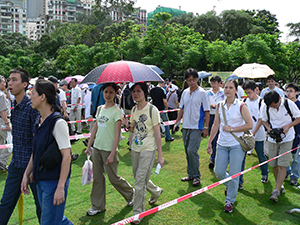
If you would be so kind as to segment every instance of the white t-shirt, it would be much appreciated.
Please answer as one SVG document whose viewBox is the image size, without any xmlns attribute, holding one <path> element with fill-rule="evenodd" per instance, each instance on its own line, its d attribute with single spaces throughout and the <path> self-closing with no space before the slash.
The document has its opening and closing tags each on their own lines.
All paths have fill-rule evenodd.
<svg viewBox="0 0 300 225">
<path fill-rule="evenodd" d="M 225 97 L 223 89 L 219 88 L 221 89 L 216 93 L 215 94 L 211 88 L 208 92 L 208 93 L 210 101 L 210 106 L 215 105 L 219 102 L 225 100 L 226 96 Z M 210 107 L 210 113 L 211 115 L 215 115 L 215 113 L 216 109 L 212 107 Z"/>
<path fill-rule="evenodd" d="M 255 100 L 250 100 L 252 99 L 247 98 L 245 102 L 247 106 L 251 116 L 253 124 L 253 128 L 252 128 L 251 132 L 253 132 L 255 128 L 259 118 L 261 118 L 260 114 L 260 110 L 261 110 L 263 105 L 265 105 L 263 100 L 262 98 L 258 96 Z M 266 137 L 264 127 L 262 124 L 255 135 L 255 141 L 265 141 Z M 259 104 L 260 102 L 260 106 L 259 108 Z"/>
<path fill-rule="evenodd" d="M 230 106 L 228 110 L 226 103 L 224 106 L 225 110 L 225 114 L 227 121 L 227 125 L 231 126 L 232 127 L 238 127 L 244 125 L 245 123 L 241 113 L 241 105 L 244 103 L 236 98 L 233 103 Z M 223 126 L 225 126 L 225 122 L 223 116 L 222 110 L 222 106 L 225 102 L 225 100 L 218 104 L 218 112 L 220 116 L 220 122 L 219 135 L 217 143 L 222 146 L 227 147 L 236 146 L 234 145 L 239 145 L 239 143 L 230 132 L 227 132 L 223 131 Z M 243 132 L 232 132 L 238 137 L 243 136 Z"/>
<path fill-rule="evenodd" d="M 288 113 L 284 105 L 285 98 L 281 96 L 281 103 L 278 110 L 274 108 L 270 107 L 269 106 L 269 110 L 270 122 L 273 128 L 281 128 L 282 126 L 290 124 L 292 121 L 291 117 Z M 294 118 L 299 118 L 300 116 L 300 111 L 295 103 L 288 99 L 287 99 L 289 107 Z M 286 135 L 285 139 L 284 137 L 281 143 L 292 141 L 295 137 L 295 132 L 293 127 L 292 126 L 286 134 Z M 267 113 L 267 109 L 266 105 L 264 105 L 261 110 L 262 121 L 268 121 Z M 269 137 L 268 136 L 268 141 L 275 143 L 277 142 L 273 139 L 274 138 Z"/>
<path fill-rule="evenodd" d="M 68 148 L 71 148 L 71 146 L 70 142 L 68 126 L 66 121 L 62 119 L 58 119 L 55 124 L 53 131 L 53 135 L 57 143 L 60 150 Z"/>
<path fill-rule="evenodd" d="M 210 111 L 210 103 L 208 94 L 203 88 L 199 87 L 195 90 L 191 95 L 190 88 L 185 89 L 181 96 L 180 107 L 184 110 L 183 117 L 183 123 L 182 127 L 186 129 L 196 129 L 203 130 L 204 128 L 204 123 L 205 111 Z"/>
<path fill-rule="evenodd" d="M 61 103 L 62 101 L 66 101 L 66 96 L 65 92 L 61 89 L 58 90 L 60 91 L 59 94 L 60 99 Z"/>
<path fill-rule="evenodd" d="M 243 88 L 240 86 L 238 86 L 238 90 L 237 93 L 238 99 L 240 99 L 245 95 L 244 92 Z"/>
<path fill-rule="evenodd" d="M 71 109 L 74 109 L 75 107 L 76 106 L 72 104 L 77 104 L 78 98 L 80 98 L 80 103 L 82 103 L 82 99 L 81 90 L 77 85 L 75 88 L 72 88 L 71 93 L 71 105 L 72 103 Z M 78 110 L 82 108 L 81 105 L 77 105 L 77 108 Z"/>
</svg>

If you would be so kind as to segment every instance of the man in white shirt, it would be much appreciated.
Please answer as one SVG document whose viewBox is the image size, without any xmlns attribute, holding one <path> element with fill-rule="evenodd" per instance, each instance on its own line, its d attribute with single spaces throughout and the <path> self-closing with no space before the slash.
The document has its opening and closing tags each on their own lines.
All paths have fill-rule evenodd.
<svg viewBox="0 0 300 225">
<path fill-rule="evenodd" d="M 244 89 L 246 94 L 247 94 L 247 98 L 244 101 L 246 104 L 249 110 L 252 119 L 253 125 L 253 127 L 251 131 L 253 134 L 255 138 L 255 150 L 260 163 L 265 162 L 267 159 L 264 153 L 264 142 L 266 138 L 266 136 L 264 128 L 262 125 L 262 120 L 260 114 L 260 110 L 264 104 L 263 99 L 259 96 L 256 94 L 255 89 L 258 88 L 256 84 L 253 80 L 247 80 L 244 85 Z M 268 162 L 260 167 L 262 177 L 261 180 L 262 183 L 267 183 L 268 181 Z"/>
<path fill-rule="evenodd" d="M 268 140 L 269 152 L 269 157 L 273 158 L 286 152 L 291 150 L 293 142 L 295 136 L 295 132 L 293 126 L 300 123 L 300 111 L 294 102 L 288 99 L 282 97 L 275 91 L 270 91 L 264 95 L 264 100 L 265 104 L 261 110 L 262 118 L 262 122 L 269 134 Z M 276 187 L 271 196 L 270 199 L 277 202 L 279 197 L 280 193 L 284 193 L 283 183 L 285 179 L 286 173 L 286 167 L 290 165 L 291 153 L 289 153 L 269 162 L 269 166 L 273 167 L 273 172 L 276 182 Z M 292 122 L 292 117 L 296 119 Z"/>
<path fill-rule="evenodd" d="M 200 146 L 201 140 L 201 136 L 205 138 L 208 134 L 208 129 L 210 117 L 210 104 L 208 94 L 204 89 L 198 86 L 198 72 L 194 69 L 191 68 L 185 71 L 185 78 L 189 85 L 189 88 L 185 89 L 181 97 L 180 106 L 180 110 L 177 118 L 175 124 L 176 124 L 183 118 L 182 132 L 182 136 L 184 144 L 187 162 L 187 172 L 188 176 L 181 179 L 181 181 L 193 181 L 193 186 L 200 186 L 200 177 L 201 175 L 199 169 L 199 156 L 198 151 Z"/>
<path fill-rule="evenodd" d="M 214 76 L 212 76 L 210 80 L 211 88 L 208 92 L 209 97 L 210 101 L 210 115 L 209 130 L 209 134 L 210 136 L 210 131 L 212 126 L 214 122 L 216 107 L 217 103 L 224 100 L 225 98 L 224 92 L 223 89 L 220 88 L 220 84 L 222 81 L 220 77 L 216 75 Z M 214 168 L 214 165 L 216 153 L 217 140 L 219 135 L 219 130 L 212 142 L 212 149 L 213 149 L 212 153 L 210 157 L 209 164 L 209 168 L 212 169 Z"/>
<path fill-rule="evenodd" d="M 70 86 L 72 87 L 71 94 L 71 104 L 70 119 L 71 121 L 80 120 L 81 120 L 81 107 L 80 103 L 82 102 L 81 90 L 77 85 L 77 80 L 76 78 L 72 78 L 72 79 L 70 82 Z M 77 134 L 82 134 L 82 126 L 80 122 L 78 123 L 77 124 Z M 72 122 L 71 127 L 72 131 L 75 132 L 75 124 L 73 123 Z"/>
</svg>

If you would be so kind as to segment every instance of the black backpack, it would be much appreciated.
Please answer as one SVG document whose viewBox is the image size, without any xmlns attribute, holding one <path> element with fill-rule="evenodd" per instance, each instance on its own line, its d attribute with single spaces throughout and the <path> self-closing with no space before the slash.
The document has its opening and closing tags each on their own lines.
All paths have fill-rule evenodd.
<svg viewBox="0 0 300 225">
<path fill-rule="evenodd" d="M 131 110 L 135 104 L 132 97 L 131 92 L 131 91 L 128 85 L 126 85 L 126 87 L 123 92 L 121 100 L 121 106 L 123 109 L 127 109 Z M 124 106 L 125 103 L 125 108 Z"/>
</svg>

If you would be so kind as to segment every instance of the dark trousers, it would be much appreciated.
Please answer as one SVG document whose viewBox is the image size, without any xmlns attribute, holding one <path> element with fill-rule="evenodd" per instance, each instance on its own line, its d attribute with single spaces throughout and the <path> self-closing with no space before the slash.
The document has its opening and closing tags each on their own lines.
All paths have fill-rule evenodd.
<svg viewBox="0 0 300 225">
<path fill-rule="evenodd" d="M 4 190 L 1 201 L 0 208 L 0 225 L 6 225 L 8 222 L 12 214 L 20 196 L 21 192 L 21 184 L 23 176 L 24 173 L 26 168 L 16 168 L 14 165 L 10 164 L 8 171 L 8 176 L 7 176 Z M 35 182 L 29 184 L 35 201 L 36 207 L 36 213 L 38 217 L 38 218 L 40 222 L 41 214 L 41 208 L 38 199 L 37 191 Z"/>
<path fill-rule="evenodd" d="M 219 129 L 218 131 L 214 138 L 212 142 L 212 149 L 213 149 L 210 159 L 214 162 L 215 162 L 216 152 L 217 142 L 219 134 Z M 212 126 L 213 125 L 215 116 L 214 115 L 210 115 L 209 128 L 209 136 L 210 134 L 210 133 Z"/>
</svg>

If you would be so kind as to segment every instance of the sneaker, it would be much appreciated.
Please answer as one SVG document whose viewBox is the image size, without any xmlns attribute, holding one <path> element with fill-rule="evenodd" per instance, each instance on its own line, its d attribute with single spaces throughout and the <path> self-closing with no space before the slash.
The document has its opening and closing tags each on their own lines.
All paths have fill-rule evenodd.
<svg viewBox="0 0 300 225">
<path fill-rule="evenodd" d="M 263 183 L 267 183 L 268 181 L 268 175 L 263 175 L 261 179 L 262 184 Z"/>
<path fill-rule="evenodd" d="M 214 162 L 211 158 L 209 161 L 209 167 L 208 165 L 209 169 L 213 169 L 214 167 Z"/>
<path fill-rule="evenodd" d="M 291 179 L 290 181 L 290 185 L 295 186 L 297 186 L 297 179 Z"/>
<path fill-rule="evenodd" d="M 92 208 L 87 211 L 87 215 L 92 216 L 93 216 L 99 213 L 106 211 L 107 210 L 96 210 Z"/>
<path fill-rule="evenodd" d="M 243 184 L 239 184 L 238 190 L 243 190 L 244 188 L 243 189 Z"/>
<path fill-rule="evenodd" d="M 224 209 L 225 212 L 230 213 L 233 211 L 233 204 L 231 203 L 232 202 L 226 201 Z"/>
<path fill-rule="evenodd" d="M 138 219 L 131 222 L 131 224 L 137 224 L 141 223 L 141 222 L 143 218 Z"/>
<path fill-rule="evenodd" d="M 163 189 L 161 188 L 160 187 L 160 192 L 159 196 L 155 198 L 156 197 L 151 196 L 148 202 L 149 202 L 150 205 L 152 205 L 156 203 L 158 199 L 161 195 L 163 193 Z"/>
<path fill-rule="evenodd" d="M 4 170 L 8 171 L 8 166 L 1 163 L 0 164 L 0 170 Z"/>
<path fill-rule="evenodd" d="M 281 194 L 284 194 L 285 193 L 285 189 L 283 185 L 282 184 L 280 191 Z"/>
<path fill-rule="evenodd" d="M 127 202 L 127 206 L 129 207 L 133 206 L 134 202 L 135 194 L 135 189 L 133 189 L 133 195 L 131 200 Z"/>
<path fill-rule="evenodd" d="M 78 159 L 79 155 L 80 154 L 72 154 L 71 156 L 71 160 L 72 162 Z"/>
<path fill-rule="evenodd" d="M 278 198 L 280 194 L 280 192 L 275 189 L 272 193 L 271 198 L 270 196 L 270 200 L 272 200 L 276 202 L 278 201 Z"/>
</svg>

